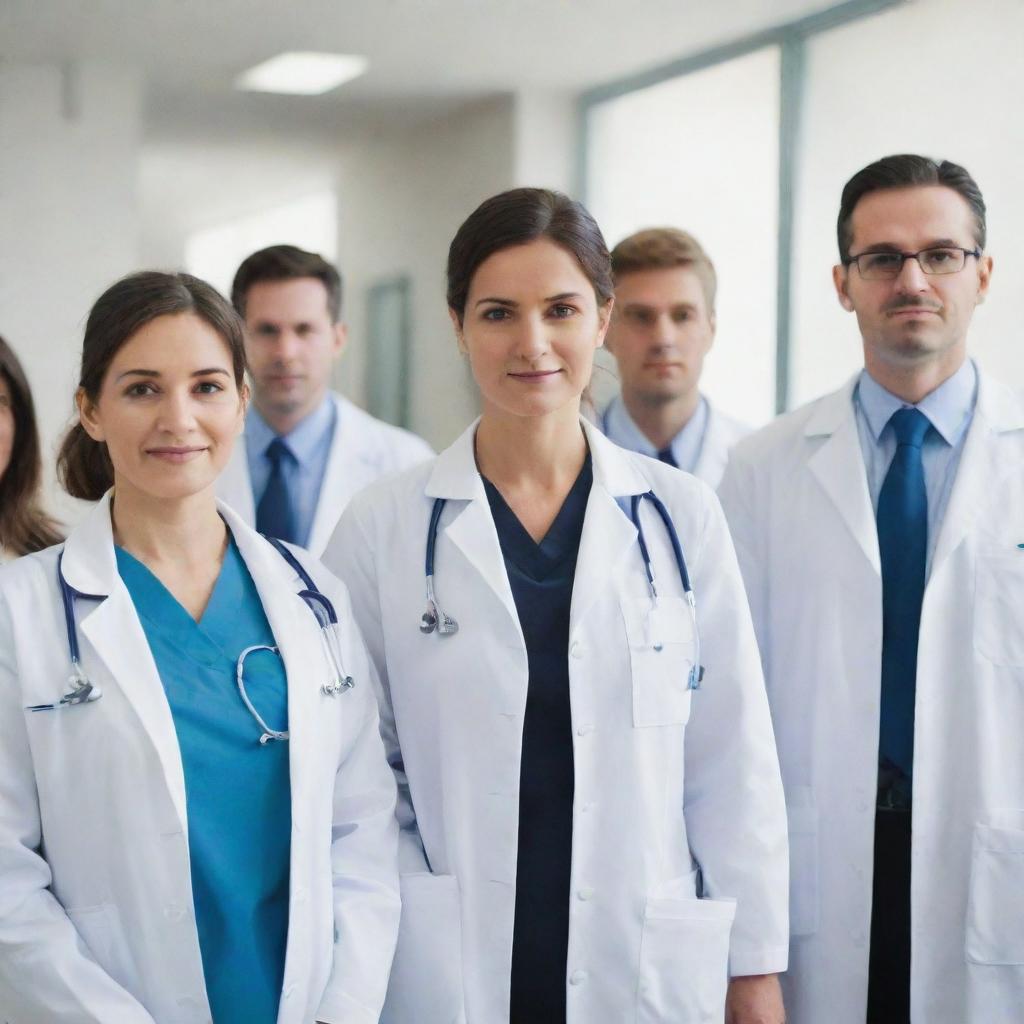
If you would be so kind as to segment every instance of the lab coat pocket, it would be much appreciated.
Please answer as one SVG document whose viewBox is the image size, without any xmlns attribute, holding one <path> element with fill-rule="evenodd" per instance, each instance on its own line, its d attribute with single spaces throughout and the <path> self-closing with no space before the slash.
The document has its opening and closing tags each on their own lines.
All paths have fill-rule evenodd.
<svg viewBox="0 0 1024 1024">
<path fill-rule="evenodd" d="M 723 1021 L 728 981 L 729 940 L 736 909 L 735 900 L 662 898 L 650 898 L 647 902 L 641 942 L 636 1021 L 640 1024 L 719 1024 Z"/>
<path fill-rule="evenodd" d="M 1024 599 L 1024 551 L 1013 550 L 1009 552 L 979 553 L 976 566 L 974 626 L 976 648 L 981 655 L 994 664 L 1006 666 L 1024 666 L 1024 622 L 1021 618 L 1020 609 Z"/>
<path fill-rule="evenodd" d="M 967 960 L 975 964 L 992 965 L 1024 965 L 1024 829 L 1000 828 L 979 824 L 975 825 L 965 946 Z"/>
<path fill-rule="evenodd" d="M 629 648 L 632 688 L 633 723 L 635 727 L 644 727 L 685 724 L 690 716 L 691 691 L 689 687 L 689 678 L 694 662 L 696 648 L 691 611 L 682 597 L 661 597 L 655 606 L 649 597 L 639 598 L 622 598 L 621 605 Z"/>
<path fill-rule="evenodd" d="M 818 812 L 813 803 L 813 795 L 808 787 L 794 787 L 789 794 L 787 810 L 790 856 L 790 936 L 795 937 L 812 935 L 818 930 L 819 900 Z"/>
<path fill-rule="evenodd" d="M 116 982 L 130 991 L 137 991 L 137 973 L 129 947 L 121 927 L 119 914 L 113 904 L 105 903 L 73 909 L 67 909 L 66 913 L 81 939 L 89 956 Z"/>
<path fill-rule="evenodd" d="M 400 878 L 402 906 L 398 941 L 385 1004 L 379 1024 L 462 1024 L 465 1020 L 463 988 L 461 912 L 457 878 L 452 875 L 435 875 L 425 872 L 404 874 Z"/>
</svg>

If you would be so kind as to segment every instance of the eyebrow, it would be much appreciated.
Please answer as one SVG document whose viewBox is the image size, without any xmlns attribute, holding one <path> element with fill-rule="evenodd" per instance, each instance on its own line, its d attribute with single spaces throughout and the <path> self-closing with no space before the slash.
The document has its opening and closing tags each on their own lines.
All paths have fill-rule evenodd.
<svg viewBox="0 0 1024 1024">
<path fill-rule="evenodd" d="M 658 308 L 658 304 L 654 303 L 633 302 L 629 302 L 622 307 L 623 311 L 633 311 L 650 310 Z M 668 308 L 672 310 L 684 309 L 695 310 L 698 308 L 695 303 L 685 301 L 683 302 L 671 303 Z"/>
<path fill-rule="evenodd" d="M 519 303 L 510 299 L 498 297 L 485 297 L 476 301 L 475 306 L 488 303 L 511 308 L 518 307 Z M 564 292 L 548 297 L 542 301 L 549 303 L 571 299 L 580 299 L 580 293 L 572 292 Z"/>
<path fill-rule="evenodd" d="M 890 242 L 880 242 L 868 246 L 862 253 L 879 252 L 889 252 L 898 253 L 903 251 L 901 248 Z M 958 242 L 950 238 L 940 238 L 929 241 L 921 250 L 922 251 L 933 248 L 955 247 L 959 248 L 960 246 Z"/>
<path fill-rule="evenodd" d="M 151 379 L 155 379 L 162 376 L 159 371 L 146 369 L 133 369 L 121 373 L 117 379 L 119 381 L 126 377 L 133 376 L 137 376 Z M 193 378 L 215 374 L 221 374 L 225 376 L 230 376 L 227 370 L 221 367 L 210 367 L 194 371 L 191 375 Z"/>
</svg>

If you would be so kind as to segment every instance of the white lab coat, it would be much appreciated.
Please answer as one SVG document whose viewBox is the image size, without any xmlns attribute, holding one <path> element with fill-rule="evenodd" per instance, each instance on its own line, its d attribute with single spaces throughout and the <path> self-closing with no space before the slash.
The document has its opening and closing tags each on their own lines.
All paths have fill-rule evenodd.
<svg viewBox="0 0 1024 1024">
<path fill-rule="evenodd" d="M 108 499 L 103 499 L 65 542 L 62 574 L 74 589 L 102 600 L 78 599 L 76 609 L 83 667 L 104 694 L 94 703 L 34 714 L 24 708 L 57 700 L 69 687 L 68 641 L 57 575 L 58 546 L 19 560 L 0 571 L 0 1019 L 6 1024 L 179 1024 L 210 1021 L 191 890 L 183 770 L 172 717 L 146 638 L 115 561 Z M 260 595 L 287 670 L 292 819 L 290 903 L 284 985 L 278 1024 L 377 1024 L 396 937 L 399 913 L 394 779 L 385 762 L 367 659 L 342 585 L 302 551 L 298 555 L 338 610 L 345 663 L 357 685 L 335 698 L 319 692 L 328 670 L 316 622 L 297 592 L 302 586 L 279 552 L 221 507 Z"/>
<path fill-rule="evenodd" d="M 784 804 L 760 667 L 739 572 L 721 510 L 712 491 L 685 473 L 617 447 L 586 423 L 594 479 L 583 527 L 571 608 L 569 662 L 575 781 L 567 999 L 569 1024 L 672 1024 L 722 1021 L 728 967 L 737 974 L 781 971 L 786 963 L 787 871 Z M 399 816 L 403 831 L 402 927 L 383 1024 L 497 1024 L 508 1020 L 517 856 L 520 760 L 528 677 L 527 655 L 490 508 L 474 461 L 474 426 L 433 462 L 369 489 L 349 506 L 324 558 L 348 582 L 355 612 L 382 683 L 382 728 L 399 783 Z M 666 530 L 648 501 L 641 511 L 664 609 L 663 651 L 655 652 L 646 628 L 650 597 L 635 528 L 620 504 L 652 488 L 668 506 L 686 554 L 696 594 L 706 678 L 693 695 L 685 683 L 694 651 L 692 626 Z M 435 578 L 439 603 L 461 626 L 453 636 L 425 635 L 418 628 L 424 608 L 424 551 L 433 500 L 448 498 L 437 536 Z M 696 899 L 694 860 L 702 865 L 707 900 Z"/>
<path fill-rule="evenodd" d="M 788 803 L 791 847 L 791 956 L 784 987 L 790 1024 L 864 1024 L 867 998 L 880 697 L 882 594 L 876 526 L 855 420 L 851 384 L 777 421 L 735 448 L 720 490 L 745 576 L 766 675 Z M 932 561 L 921 614 L 916 697 L 913 813 L 911 1002 L 913 1024 L 1019 1024 L 1024 1018 L 1024 613 L 1024 428 L 1024 403 L 1004 386 L 981 374 L 976 408 Z"/>
<path fill-rule="evenodd" d="M 708 419 L 697 461 L 693 469 L 693 475 L 713 488 L 717 488 L 727 463 L 729 453 L 734 445 L 744 437 L 751 433 L 750 427 L 724 414 L 705 398 L 708 403 Z M 607 408 L 598 425 L 608 435 Z M 624 447 L 630 448 L 621 438 L 612 437 L 616 442 Z"/>
<path fill-rule="evenodd" d="M 428 444 L 415 434 L 376 419 L 339 394 L 330 391 L 329 396 L 336 406 L 337 417 L 332 441 L 307 548 L 316 558 L 321 555 L 345 507 L 354 495 L 378 479 L 430 459 L 434 453 Z M 235 446 L 231 459 L 218 480 L 217 495 L 234 509 L 249 526 L 255 525 L 255 506 L 245 444 L 241 439 Z"/>
</svg>

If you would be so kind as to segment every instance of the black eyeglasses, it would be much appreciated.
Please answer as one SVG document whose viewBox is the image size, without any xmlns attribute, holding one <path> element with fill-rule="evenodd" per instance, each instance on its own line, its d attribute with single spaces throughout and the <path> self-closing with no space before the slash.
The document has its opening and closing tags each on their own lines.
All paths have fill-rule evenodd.
<svg viewBox="0 0 1024 1024">
<path fill-rule="evenodd" d="M 929 275 L 944 275 L 957 273 L 963 269 L 968 257 L 980 258 L 982 251 L 978 248 L 970 250 L 961 247 L 941 246 L 926 249 L 913 253 L 887 251 L 879 252 L 866 252 L 844 259 L 845 266 L 856 264 L 861 277 L 866 280 L 895 279 L 901 273 L 906 259 L 916 259 L 923 272 Z"/>
</svg>

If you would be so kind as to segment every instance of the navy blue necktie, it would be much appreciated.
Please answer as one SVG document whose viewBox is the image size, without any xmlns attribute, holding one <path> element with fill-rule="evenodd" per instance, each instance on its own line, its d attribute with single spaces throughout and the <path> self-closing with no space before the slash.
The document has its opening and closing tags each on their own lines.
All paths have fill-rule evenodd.
<svg viewBox="0 0 1024 1024">
<path fill-rule="evenodd" d="M 657 457 L 660 461 L 676 468 L 679 468 L 673 453 L 671 445 L 669 445 L 657 453 Z"/>
<path fill-rule="evenodd" d="M 896 769 L 909 780 L 913 764 L 915 695 L 919 628 L 925 581 L 928 534 L 928 508 L 921 447 L 931 422 L 915 408 L 903 408 L 894 413 L 890 421 L 896 434 L 897 448 L 878 497 L 877 524 L 881 566 L 883 603 L 883 637 L 881 674 L 880 765 L 883 769 Z"/>
<path fill-rule="evenodd" d="M 270 537 L 293 543 L 297 543 L 295 514 L 284 473 L 284 462 L 292 456 L 287 444 L 277 436 L 268 446 L 265 453 L 272 467 L 266 487 L 257 508 L 256 523 L 258 532 Z"/>
</svg>

